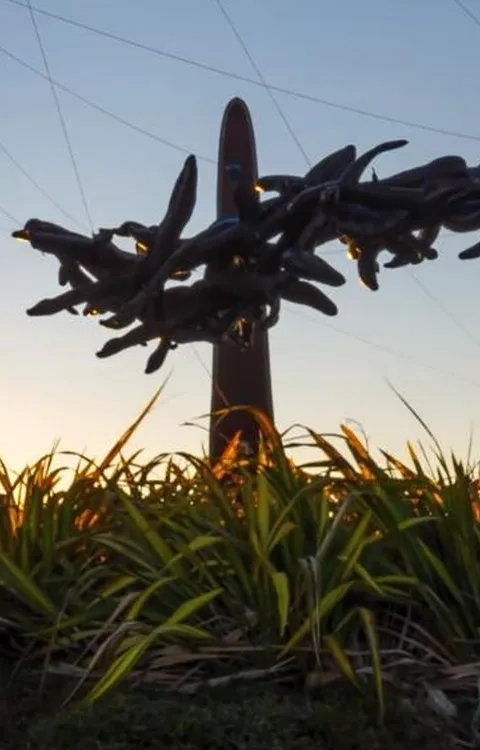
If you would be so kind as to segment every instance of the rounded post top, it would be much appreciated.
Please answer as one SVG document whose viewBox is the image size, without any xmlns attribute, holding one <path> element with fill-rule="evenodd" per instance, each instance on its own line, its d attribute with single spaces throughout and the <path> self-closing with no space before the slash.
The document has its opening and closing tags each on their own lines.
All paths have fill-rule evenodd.
<svg viewBox="0 0 480 750">
<path fill-rule="evenodd" d="M 249 113 L 248 105 L 246 103 L 242 98 L 238 97 L 234 97 L 230 99 L 225 108 L 225 113 L 227 113 L 230 109 L 238 107 Z"/>
<path fill-rule="evenodd" d="M 255 138 L 253 125 L 249 109 L 244 100 L 238 97 L 234 97 L 226 105 L 222 120 L 219 142 L 217 188 L 217 217 L 221 218 L 226 215 L 232 216 L 236 214 L 236 208 L 232 198 L 232 184 L 226 172 L 228 166 L 235 164 L 247 178 L 255 181 L 257 177 L 257 162 Z"/>
</svg>

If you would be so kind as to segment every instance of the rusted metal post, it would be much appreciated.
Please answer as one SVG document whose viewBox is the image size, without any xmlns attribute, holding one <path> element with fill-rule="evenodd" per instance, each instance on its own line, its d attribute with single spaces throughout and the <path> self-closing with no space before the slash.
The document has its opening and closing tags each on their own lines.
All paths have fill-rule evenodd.
<svg viewBox="0 0 480 750">
<path fill-rule="evenodd" d="M 253 346 L 244 352 L 237 347 L 227 344 L 216 345 L 213 350 L 210 438 L 210 457 L 214 460 L 220 456 L 230 440 L 240 431 L 242 440 L 255 452 L 258 445 L 258 428 L 250 414 L 242 411 L 234 412 L 219 422 L 212 413 L 230 406 L 251 406 L 261 410 L 273 420 L 273 405 L 268 332 L 256 330 Z M 232 197 L 232 188 L 226 172 L 227 165 L 238 164 L 246 177 L 256 181 L 258 176 L 256 148 L 253 127 L 248 107 L 242 99 L 234 98 L 228 104 L 225 110 L 220 131 L 217 188 L 217 218 L 232 218 L 238 216 Z"/>
</svg>

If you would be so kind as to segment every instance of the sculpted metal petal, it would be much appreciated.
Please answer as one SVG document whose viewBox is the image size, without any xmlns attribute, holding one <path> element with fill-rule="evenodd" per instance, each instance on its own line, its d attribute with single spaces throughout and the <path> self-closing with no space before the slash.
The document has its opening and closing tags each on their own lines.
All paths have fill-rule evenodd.
<svg viewBox="0 0 480 750">
<path fill-rule="evenodd" d="M 99 320 L 104 327 L 116 330 L 135 324 L 127 333 L 109 340 L 96 355 L 102 359 L 160 338 L 147 361 L 145 373 L 155 372 L 163 365 L 170 351 L 185 343 L 230 341 L 231 345 L 246 348 L 255 340 L 255 329 L 275 326 L 280 320 L 281 300 L 307 306 L 324 315 L 337 315 L 337 307 L 317 285 L 340 287 L 346 278 L 316 253 L 316 249 L 336 238 L 348 246 L 349 256 L 356 262 L 359 278 L 372 292 L 378 289 L 379 257 L 385 250 L 391 257 L 383 266 L 392 269 L 437 259 L 439 252 L 434 246 L 444 227 L 459 234 L 480 230 L 480 166 L 469 166 L 461 156 L 448 155 L 388 177 L 379 178 L 374 170 L 371 180 L 361 181 L 368 166 L 378 155 L 407 145 L 404 139 L 379 144 L 359 156 L 354 145 L 345 146 L 319 160 L 304 176 L 281 173 L 264 176 L 251 185 L 236 165 L 228 167 L 238 216 L 215 221 L 194 236 L 182 236 L 196 205 L 198 176 L 195 156 L 188 156 L 174 185 L 165 216 L 159 224 L 147 225 L 129 219 L 113 229 L 101 229 L 91 238 L 52 223 L 33 218 L 11 236 L 58 261 L 58 284 L 68 289 L 57 296 L 41 300 L 26 312 L 32 316 L 52 315 L 65 310 L 76 315 L 81 304 L 86 317 L 99 317 L 108 312 L 112 317 Z M 480 240 L 459 254 L 461 260 L 480 258 Z M 113 243 L 114 236 L 133 239 L 134 252 L 125 252 Z M 265 199 L 264 192 L 277 194 Z"/>
</svg>

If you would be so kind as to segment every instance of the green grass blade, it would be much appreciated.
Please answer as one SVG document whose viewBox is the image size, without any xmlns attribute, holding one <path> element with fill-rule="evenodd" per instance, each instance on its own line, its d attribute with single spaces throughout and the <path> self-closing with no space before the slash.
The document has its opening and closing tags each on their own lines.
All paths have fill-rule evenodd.
<svg viewBox="0 0 480 750">
<path fill-rule="evenodd" d="M 280 637 L 283 637 L 288 621 L 290 602 L 290 589 L 288 577 L 284 572 L 274 572 L 271 577 L 276 592 L 279 623 L 279 633 Z"/>
<path fill-rule="evenodd" d="M 382 723 L 385 712 L 385 701 L 381 657 L 377 631 L 373 614 L 371 610 L 362 607 L 357 610 L 363 625 L 363 628 L 368 640 L 372 664 L 374 682 L 378 706 L 378 719 Z"/>
<path fill-rule="evenodd" d="M 4 575 L 2 576 L 0 566 L 0 578 L 6 578 L 7 587 L 11 590 L 13 594 L 18 596 L 34 611 L 49 617 L 56 617 L 57 610 L 54 604 L 29 576 L 11 559 L 6 555 L 0 552 L 0 564 L 4 570 Z"/>
</svg>

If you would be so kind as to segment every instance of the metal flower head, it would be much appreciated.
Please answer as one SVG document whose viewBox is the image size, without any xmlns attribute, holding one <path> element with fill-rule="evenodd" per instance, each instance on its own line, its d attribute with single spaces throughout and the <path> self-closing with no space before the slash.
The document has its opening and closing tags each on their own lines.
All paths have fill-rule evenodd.
<svg viewBox="0 0 480 750">
<path fill-rule="evenodd" d="M 158 224 L 147 225 L 129 220 L 112 229 L 102 229 L 91 238 L 52 223 L 33 218 L 11 236 L 58 260 L 58 283 L 69 288 L 58 296 L 42 300 L 27 311 L 30 316 L 52 315 L 65 310 L 76 314 L 78 305 L 84 305 L 84 315 L 99 317 L 102 326 L 116 330 L 133 327 L 107 342 L 97 354 L 102 359 L 155 340 L 158 344 L 145 365 L 147 374 L 158 370 L 174 348 L 192 341 L 230 342 L 232 346 L 248 347 L 254 339 L 256 327 L 267 328 L 278 324 L 282 300 L 307 306 L 327 316 L 337 315 L 337 307 L 318 285 L 334 288 L 344 285 L 345 277 L 317 254 L 318 248 L 335 239 L 346 245 L 349 257 L 356 263 L 359 278 L 370 290 L 378 290 L 379 258 L 385 252 L 391 256 L 383 267 L 393 269 L 436 259 L 440 252 L 433 246 L 443 228 L 462 233 L 480 230 L 480 166 L 469 167 L 461 156 L 448 155 L 383 179 L 373 170 L 369 181 L 362 178 L 376 156 L 406 146 L 407 140 L 393 140 L 378 145 L 358 156 L 352 143 L 325 156 L 304 175 L 271 174 L 249 183 L 238 165 L 232 164 L 227 168 L 238 216 L 214 222 L 193 236 L 182 236 L 195 210 L 198 176 L 197 162 L 193 154 L 186 159 L 174 185 L 164 217 Z M 133 239 L 134 252 L 124 252 L 113 243 L 114 236 Z M 463 260 L 480 258 L 480 241 L 458 255 Z M 186 283 L 195 272 L 197 280 Z"/>
</svg>

